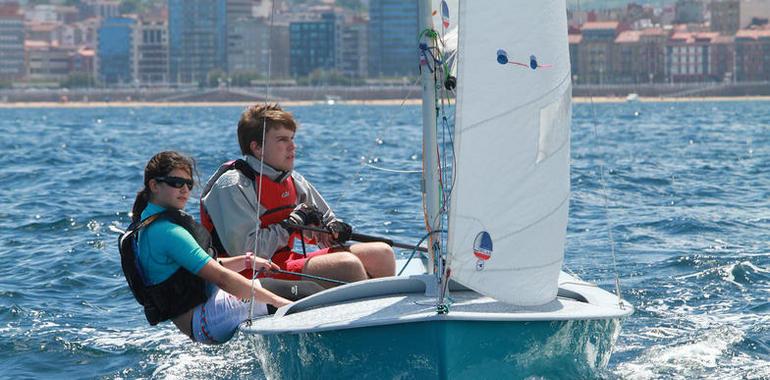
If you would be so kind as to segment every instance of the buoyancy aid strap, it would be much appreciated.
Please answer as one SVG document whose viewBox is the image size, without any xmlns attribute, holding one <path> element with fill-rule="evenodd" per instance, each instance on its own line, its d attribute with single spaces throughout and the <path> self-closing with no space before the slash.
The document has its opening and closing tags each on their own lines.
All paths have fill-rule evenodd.
<svg viewBox="0 0 770 380">
<path fill-rule="evenodd" d="M 231 167 L 238 170 L 252 180 L 256 180 L 256 177 L 262 175 L 252 168 L 246 161 L 242 159 L 238 159 L 231 163 Z M 283 182 L 284 180 L 288 178 L 292 171 L 281 171 L 279 175 L 274 179 L 270 179 L 277 183 Z M 272 168 L 270 165 L 264 164 L 266 165 Z"/>
<path fill-rule="evenodd" d="M 160 213 L 154 214 L 148 217 L 143 220 L 131 224 L 121 238 L 121 242 L 132 235 L 136 233 L 147 226 L 152 223 L 156 220 L 161 216 L 162 212 Z"/>
<path fill-rule="evenodd" d="M 245 176 L 255 182 L 258 176 L 262 176 L 259 172 L 253 169 L 246 161 L 242 159 L 238 159 L 231 162 L 229 167 L 236 169 L 245 175 Z M 264 175 L 273 182 L 280 183 L 287 179 L 291 175 L 291 171 L 281 171 L 279 175 L 274 179 L 270 178 Z"/>
<path fill-rule="evenodd" d="M 230 169 L 236 169 L 248 178 L 255 182 L 257 176 L 260 174 L 250 166 L 245 160 L 241 159 L 236 160 L 231 162 L 230 165 Z"/>
<path fill-rule="evenodd" d="M 119 239 L 119 248 L 124 244 L 125 240 L 131 237 L 155 221 L 160 217 L 162 213 L 158 213 L 148 217 L 145 219 L 131 224 L 125 232 Z M 134 247 L 136 247 L 137 241 L 136 239 L 134 242 Z M 139 268 L 138 261 L 135 263 L 138 269 Z M 138 272 L 141 273 L 141 271 Z"/>
</svg>

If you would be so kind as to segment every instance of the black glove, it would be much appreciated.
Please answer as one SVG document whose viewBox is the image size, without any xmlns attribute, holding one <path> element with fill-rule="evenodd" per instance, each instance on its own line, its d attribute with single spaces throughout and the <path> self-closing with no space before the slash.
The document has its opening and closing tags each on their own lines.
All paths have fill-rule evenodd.
<svg viewBox="0 0 770 380">
<path fill-rule="evenodd" d="M 286 220 L 288 222 L 294 224 L 308 226 L 313 225 L 320 226 L 323 216 L 316 207 L 301 203 L 295 207 L 295 208 Z"/>
<path fill-rule="evenodd" d="M 336 243 L 343 244 L 349 240 L 352 234 L 352 227 L 348 224 L 342 221 L 338 220 L 334 220 L 327 224 L 327 229 L 333 233 L 337 233 Z"/>
</svg>

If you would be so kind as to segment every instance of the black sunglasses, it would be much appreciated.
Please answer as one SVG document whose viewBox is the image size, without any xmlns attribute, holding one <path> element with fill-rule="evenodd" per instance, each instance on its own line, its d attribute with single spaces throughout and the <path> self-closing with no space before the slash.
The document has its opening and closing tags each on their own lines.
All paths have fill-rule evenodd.
<svg viewBox="0 0 770 380">
<path fill-rule="evenodd" d="M 194 180 L 179 177 L 169 176 L 164 176 L 160 177 L 155 177 L 155 180 L 161 182 L 165 183 L 172 187 L 179 189 L 183 187 L 181 186 L 187 185 L 188 189 L 191 191 L 194 185 Z"/>
</svg>

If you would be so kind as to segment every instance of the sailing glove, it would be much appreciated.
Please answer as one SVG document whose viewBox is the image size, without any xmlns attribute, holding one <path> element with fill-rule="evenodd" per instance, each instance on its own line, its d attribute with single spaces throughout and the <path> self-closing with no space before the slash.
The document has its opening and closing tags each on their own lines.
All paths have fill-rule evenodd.
<svg viewBox="0 0 770 380">
<path fill-rule="evenodd" d="M 336 240 L 338 244 L 343 244 L 349 240 L 352 234 L 352 227 L 348 224 L 340 220 L 333 220 L 327 224 L 327 229 L 333 234 L 337 234 Z"/>
<path fill-rule="evenodd" d="M 295 207 L 289 216 L 286 221 L 293 224 L 309 226 L 312 225 L 321 225 L 323 215 L 320 213 L 316 207 L 301 203 Z"/>
</svg>

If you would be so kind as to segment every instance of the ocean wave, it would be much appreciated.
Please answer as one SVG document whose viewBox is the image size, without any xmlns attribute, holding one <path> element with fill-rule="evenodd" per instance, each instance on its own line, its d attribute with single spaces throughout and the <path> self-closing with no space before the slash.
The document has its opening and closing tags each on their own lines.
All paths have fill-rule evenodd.
<svg viewBox="0 0 770 380">
<path fill-rule="evenodd" d="M 713 282 L 708 280 L 717 279 L 735 285 L 742 288 L 748 285 L 764 285 L 770 290 L 770 270 L 759 267 L 748 261 L 743 261 L 739 262 L 713 267 L 694 273 L 679 277 L 676 279 L 683 280 L 695 278 L 702 281 Z"/>
<path fill-rule="evenodd" d="M 674 329 L 664 330 L 659 329 L 652 335 L 647 336 L 655 341 L 672 341 L 665 344 L 657 343 L 645 349 L 634 359 L 628 362 L 621 363 L 615 368 L 615 372 L 624 378 L 633 379 L 666 378 L 700 378 L 707 379 L 744 378 L 759 379 L 770 375 L 770 363 L 757 363 L 755 357 L 740 348 L 745 342 L 746 333 L 742 328 L 712 320 L 705 327 L 687 331 Z"/>
</svg>

